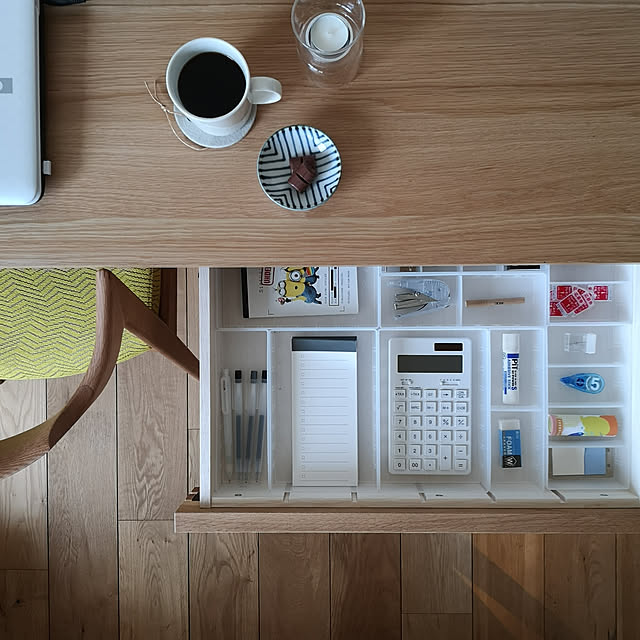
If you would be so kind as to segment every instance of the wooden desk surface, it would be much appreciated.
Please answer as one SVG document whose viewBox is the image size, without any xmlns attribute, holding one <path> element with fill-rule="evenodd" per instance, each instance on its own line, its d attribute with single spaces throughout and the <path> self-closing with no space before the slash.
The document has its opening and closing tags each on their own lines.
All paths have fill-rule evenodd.
<svg viewBox="0 0 640 640">
<path fill-rule="evenodd" d="M 310 86 L 301 73 L 289 21 L 290 3 L 220 4 L 213 6 L 116 6 L 105 0 L 71 8 L 47 8 L 45 33 L 47 154 L 54 166 L 44 199 L 34 207 L 0 209 L 0 265 L 257 265 L 275 262 L 432 264 L 558 261 L 640 261 L 640 5 L 483 4 L 368 3 L 364 59 L 359 77 L 349 86 L 324 92 Z M 169 57 L 181 43 L 204 34 L 224 38 L 241 48 L 254 75 L 272 75 L 283 81 L 284 97 L 280 104 L 261 107 L 254 128 L 240 144 L 225 150 L 193 152 L 176 141 L 163 114 L 148 97 L 143 82 L 162 77 Z M 306 214 L 279 209 L 262 194 L 255 173 L 256 156 L 264 140 L 277 128 L 292 123 L 307 123 L 323 129 L 335 140 L 343 157 L 343 180 L 329 203 Z"/>
</svg>

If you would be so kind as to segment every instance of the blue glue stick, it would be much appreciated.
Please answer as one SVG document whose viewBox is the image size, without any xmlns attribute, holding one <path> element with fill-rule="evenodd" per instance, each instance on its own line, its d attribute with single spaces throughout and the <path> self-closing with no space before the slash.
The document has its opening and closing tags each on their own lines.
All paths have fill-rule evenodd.
<svg viewBox="0 0 640 640">
<path fill-rule="evenodd" d="M 506 404 L 517 404 L 519 401 L 519 377 L 520 345 L 519 334 L 508 334 L 506 333 L 502 335 L 503 365 L 503 386 L 502 401 Z"/>
</svg>

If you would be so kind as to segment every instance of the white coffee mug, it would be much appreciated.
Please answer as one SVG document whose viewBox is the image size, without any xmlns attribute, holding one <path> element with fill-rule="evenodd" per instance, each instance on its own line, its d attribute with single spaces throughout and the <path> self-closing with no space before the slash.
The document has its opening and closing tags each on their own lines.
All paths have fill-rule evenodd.
<svg viewBox="0 0 640 640">
<path fill-rule="evenodd" d="M 282 88 L 280 82 L 272 78 L 266 77 L 251 77 L 247 63 L 240 51 L 226 41 L 215 38 L 198 38 L 184 44 L 174 53 L 169 62 L 166 71 L 166 84 L 169 95 L 175 108 L 204 132 L 218 136 L 225 136 L 230 135 L 243 127 L 250 118 L 252 104 L 268 104 L 280 101 L 282 94 Z M 178 79 L 185 64 L 196 55 L 210 52 L 224 54 L 238 64 L 245 77 L 245 89 L 242 99 L 230 112 L 217 117 L 209 118 L 196 116 L 188 111 L 181 101 L 178 90 Z M 215 78 L 210 81 L 215 82 Z"/>
</svg>

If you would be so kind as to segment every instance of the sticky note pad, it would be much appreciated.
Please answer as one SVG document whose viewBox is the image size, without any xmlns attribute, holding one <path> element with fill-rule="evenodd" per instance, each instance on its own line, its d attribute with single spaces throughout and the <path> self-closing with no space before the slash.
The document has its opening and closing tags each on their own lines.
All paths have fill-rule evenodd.
<svg viewBox="0 0 640 640">
<path fill-rule="evenodd" d="M 603 447 L 586 448 L 586 447 L 555 447 L 551 449 L 552 454 L 552 476 L 574 475 L 599 476 L 606 475 L 607 471 L 607 449 Z"/>
<path fill-rule="evenodd" d="M 357 411 L 357 366 L 356 337 L 294 337 L 292 341 L 292 410 L 293 486 L 357 486 L 358 472 Z"/>
<path fill-rule="evenodd" d="M 607 471 L 606 460 L 606 448 L 586 448 L 584 456 L 584 471 L 585 475 L 605 475 Z"/>
<path fill-rule="evenodd" d="M 584 465 L 584 457 L 585 447 L 568 447 L 562 448 L 556 447 L 551 449 L 552 453 L 552 472 L 554 476 L 571 475 L 584 475 L 585 468 Z"/>
</svg>

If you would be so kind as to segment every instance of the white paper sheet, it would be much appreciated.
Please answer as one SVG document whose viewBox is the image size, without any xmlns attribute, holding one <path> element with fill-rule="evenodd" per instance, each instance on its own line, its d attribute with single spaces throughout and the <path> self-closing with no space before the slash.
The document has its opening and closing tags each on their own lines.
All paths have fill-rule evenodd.
<svg viewBox="0 0 640 640">
<path fill-rule="evenodd" d="M 334 486 L 357 485 L 358 472 L 357 439 L 357 353 L 337 351 L 292 351 L 293 486 Z"/>
</svg>

